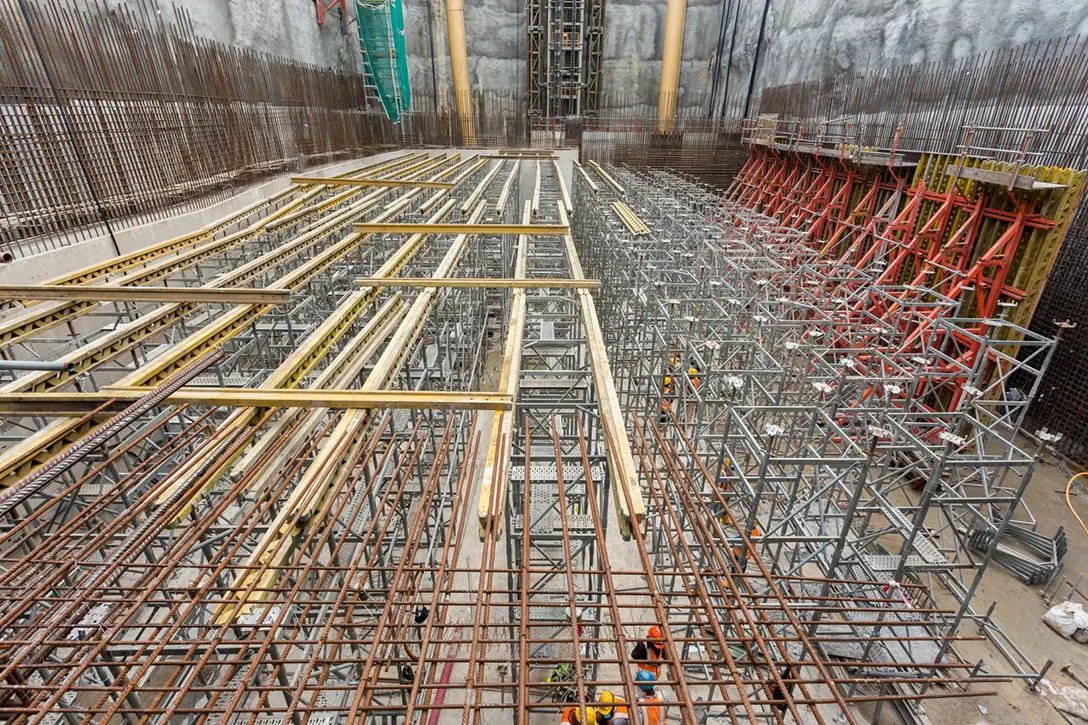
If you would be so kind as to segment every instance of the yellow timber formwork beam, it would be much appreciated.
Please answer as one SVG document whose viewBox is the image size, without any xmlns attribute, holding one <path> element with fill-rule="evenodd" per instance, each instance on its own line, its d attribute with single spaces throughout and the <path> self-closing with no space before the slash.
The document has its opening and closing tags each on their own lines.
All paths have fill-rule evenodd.
<svg viewBox="0 0 1088 725">
<path fill-rule="evenodd" d="M 613 202 L 612 207 L 615 212 L 628 231 L 637 236 L 643 236 L 651 233 L 650 229 L 628 204 L 620 202 Z"/>
<path fill-rule="evenodd" d="M 497 176 L 503 165 L 504 161 L 498 161 L 494 165 L 472 192 L 468 196 L 460 208 L 463 215 L 475 207 L 480 197 L 488 187 L 493 179 Z"/>
<path fill-rule="evenodd" d="M 495 414 L 492 420 L 487 450 L 481 475 L 481 484 L 478 501 L 478 516 L 481 537 L 488 529 L 488 522 L 493 520 L 493 531 L 498 532 L 506 510 L 505 504 L 515 419 L 514 411 L 503 411 Z M 515 288 L 512 292 L 508 330 L 499 382 L 497 389 L 516 403 L 521 362 L 527 304 L 526 294 L 520 289 Z M 515 275 L 522 278 L 528 273 L 528 235 L 519 235 L 515 263 Z M 527 223 L 532 215 L 532 202 L 526 199 L 522 211 L 522 222 Z"/>
<path fill-rule="evenodd" d="M 317 177 L 300 177 L 291 178 L 292 183 L 303 185 L 318 185 L 372 187 L 394 187 L 452 189 L 452 184 L 448 182 L 418 181 L 410 181 L 374 178 L 340 179 L 333 179 Z"/>
<path fill-rule="evenodd" d="M 521 165 L 521 160 L 519 159 L 514 164 L 505 182 L 495 207 L 495 211 L 501 218 L 504 213 L 514 184 L 520 171 Z"/>
<path fill-rule="evenodd" d="M 621 531 L 627 534 L 645 518 L 646 508 L 641 492 L 630 443 L 624 421 L 592 295 L 586 289 L 577 289 L 575 293 L 580 304 L 600 417 L 605 442 L 614 498 Z M 567 235 L 564 239 L 572 276 L 578 279 L 586 279 L 571 235 Z M 560 222 L 567 223 L 567 218 L 561 202 L 557 202 Z"/>
<path fill-rule="evenodd" d="M 381 288 L 370 288 L 350 294 L 331 315 L 296 348 L 291 354 L 265 381 L 263 387 L 272 388 L 296 388 L 316 367 L 336 342 L 346 334 L 351 325 L 377 297 Z M 194 458 L 200 459 L 214 457 L 231 437 L 246 425 L 260 426 L 269 421 L 276 408 L 254 408 L 238 410 L 218 428 L 211 442 L 203 447 Z M 233 456 L 219 459 L 202 486 L 190 494 L 185 506 L 173 523 L 182 521 L 191 508 L 231 465 L 241 450 Z M 416 235 L 399 248 L 378 272 L 391 275 L 402 269 L 423 244 L 424 235 Z M 165 488 L 157 500 L 160 504 L 171 498 L 184 481 L 180 478 Z M 449 199 L 432 218 L 438 220 L 450 212 L 455 204 Z M 367 326 L 370 336 L 363 342 L 368 343 L 382 335 L 380 328 Z M 409 193 L 416 194 L 418 190 Z"/>
<path fill-rule="evenodd" d="M 594 193 L 599 192 L 599 187 L 586 171 L 584 167 L 576 162 L 575 164 L 575 168 Z"/>
<path fill-rule="evenodd" d="M 588 165 L 595 170 L 598 175 L 608 184 L 621 195 L 625 195 L 626 192 L 623 186 L 621 185 L 612 177 L 595 161 L 589 161 Z"/>
<path fill-rule="evenodd" d="M 318 520 L 333 498 L 330 494 L 337 481 L 342 481 L 368 438 L 363 433 L 370 420 L 368 411 L 346 411 L 324 441 L 289 498 L 247 560 L 245 568 L 225 596 L 230 602 L 222 606 L 216 621 L 224 623 L 260 604 L 269 596 L 283 564 L 287 560 L 309 521 Z M 404 364 L 438 298 L 439 289 L 425 289 L 415 299 L 363 385 L 362 390 L 377 390 L 387 388 Z M 455 269 L 467 247 L 468 233 L 456 236 L 432 276 L 438 278 L 449 276 Z M 469 218 L 474 224 L 483 216 L 484 207 L 482 203 Z"/>
<path fill-rule="evenodd" d="M 425 288 L 437 287 L 460 288 L 502 288 L 525 289 L 550 289 L 569 288 L 596 289 L 600 287 L 600 281 L 593 279 L 519 278 L 462 278 L 452 277 L 443 279 L 427 278 L 394 278 L 390 279 L 362 278 L 356 282 L 363 286 L 382 285 L 389 288 L 398 287 Z"/>
<path fill-rule="evenodd" d="M 264 486 L 267 471 L 275 475 L 317 430 L 324 420 L 324 414 L 320 411 L 290 408 L 282 412 L 277 420 L 263 432 L 257 440 L 247 448 L 233 466 L 229 475 L 235 482 L 248 473 L 251 477 L 251 490 L 259 490 Z M 392 334 L 405 308 L 402 295 L 396 292 L 371 316 L 366 325 L 343 346 L 340 353 L 317 377 L 309 387 L 315 390 L 348 387 L 360 373 L 366 362 L 378 352 L 382 343 Z"/>
<path fill-rule="evenodd" d="M 58 420 L 46 426 L 33 435 L 0 454 L 0 489 L 5 488 L 81 438 L 97 426 L 94 422 Z M 124 329 L 113 332 L 103 344 L 98 341 L 86 347 L 97 347 L 93 354 L 78 355 L 80 363 L 88 369 L 130 347 L 137 342 L 182 319 L 188 312 L 185 305 L 169 305 L 145 316 Z M 32 380 L 29 385 L 21 378 L 4 388 L 5 392 L 50 387 L 41 379 Z M 284 260 L 280 257 L 278 262 L 262 258 L 243 266 L 250 268 L 248 273 L 260 273 Z M 145 385 L 150 381 L 142 368 L 120 382 L 131 385 Z M 182 356 L 190 356 L 208 348 L 199 346 L 189 337 L 183 344 Z M 301 270 L 307 280 L 319 271 L 311 267 Z M 412 190 L 401 199 L 414 198 L 421 190 Z M 340 256 L 331 256 L 320 261 L 326 266 Z M 214 347 L 215 341 L 205 336 L 200 342 Z M 250 412 L 255 424 L 259 424 L 264 417 Z M 49 381 L 59 376 L 54 373 L 50 373 Z M 410 240 L 401 248 L 412 246 Z M 386 190 L 378 192 L 379 196 L 387 194 Z M 277 250 L 273 252 L 266 256 L 277 256 Z M 235 327 L 231 335 L 243 328 Z M 351 235 L 348 239 L 355 239 L 360 235 Z M 408 254 L 402 263 L 407 263 Z"/>
<path fill-rule="evenodd" d="M 246 217 L 236 215 L 189 236 L 196 240 L 193 244 L 178 244 L 175 240 L 80 270 L 72 274 L 50 280 L 46 284 L 84 284 L 116 274 L 122 275 L 119 279 L 109 282 L 105 286 L 132 286 L 153 284 L 207 260 L 220 256 L 252 239 L 271 224 L 282 218 L 321 193 L 322 187 L 318 187 L 242 229 L 219 239 L 208 239 L 217 231 Z M 11 345 L 29 339 L 70 320 L 93 311 L 99 305 L 89 301 L 37 304 L 21 314 L 0 324 L 0 345 Z M 306 216 L 312 216 L 323 211 L 335 202 L 331 200 L 314 206 Z M 297 190 L 297 186 L 272 197 L 278 199 Z"/>
<path fill-rule="evenodd" d="M 32 299 L 36 300 L 63 299 L 90 301 L 119 301 L 188 302 L 233 304 L 256 303 L 279 305 L 286 304 L 290 299 L 290 290 L 262 288 L 256 289 L 248 288 L 158 287 L 57 286 L 43 285 L 0 285 L 0 300 L 11 300 Z"/>
<path fill-rule="evenodd" d="M 513 408 L 509 395 L 489 392 L 364 390 L 340 389 L 297 389 L 206 387 L 183 387 L 167 397 L 161 405 L 182 405 L 243 408 L 307 408 L 353 410 L 382 409 L 451 409 L 504 411 Z M 155 389 L 147 387 L 107 387 L 97 393 L 28 393 L 0 394 L 0 415 L 84 415 L 106 405 L 102 412 L 119 412 L 131 403 Z"/>
<path fill-rule="evenodd" d="M 427 223 L 391 223 L 374 222 L 354 224 L 354 228 L 359 232 L 392 234 L 397 233 L 409 234 L 420 233 L 430 234 L 507 235 L 562 236 L 569 234 L 569 226 L 548 224 L 508 224 L 456 223 L 433 224 Z"/>
<path fill-rule="evenodd" d="M 572 214 L 573 210 L 572 202 L 566 182 L 561 169 L 557 160 L 553 160 L 552 163 L 554 168 L 554 172 L 561 191 L 562 201 L 567 214 Z"/>
</svg>

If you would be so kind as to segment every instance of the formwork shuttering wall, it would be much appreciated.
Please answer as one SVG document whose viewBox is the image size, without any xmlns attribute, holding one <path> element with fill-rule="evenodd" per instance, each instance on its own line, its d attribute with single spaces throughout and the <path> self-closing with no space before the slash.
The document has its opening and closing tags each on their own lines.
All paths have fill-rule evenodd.
<svg viewBox="0 0 1088 725">
<path fill-rule="evenodd" d="M 784 221 L 825 239 L 838 222 L 840 235 L 854 236 L 843 224 L 917 246 L 900 280 L 907 282 L 920 259 L 930 258 L 972 218 L 963 207 L 934 223 L 934 194 L 947 192 L 954 180 L 963 198 L 993 208 L 995 213 L 1023 211 L 1050 222 L 1027 230 L 1015 246 L 998 249 L 993 245 L 1010 226 L 994 217 L 968 232 L 979 237 L 971 256 L 944 255 L 961 270 L 978 267 L 980 284 L 964 283 L 955 295 L 971 310 L 1009 320 L 1047 338 L 1061 337 L 1048 372 L 1038 387 L 1023 379 L 1011 381 L 1009 396 L 1035 395 L 1024 423 L 1025 433 L 1042 432 L 1059 451 L 1081 465 L 1088 463 L 1088 402 L 1083 385 L 1088 376 L 1088 302 L 1080 289 L 1085 274 L 1088 215 L 1083 198 L 1083 169 L 1088 167 L 1088 123 L 1083 112 L 1086 100 L 1085 40 L 1071 37 L 986 54 L 949 63 L 936 63 L 837 76 L 763 90 L 757 118 L 747 122 L 745 143 L 753 148 L 753 159 L 771 160 L 767 166 L 747 168 L 764 188 L 749 198 Z M 904 217 L 902 213 L 921 191 L 922 201 Z M 906 193 L 885 207 L 889 194 Z M 884 186 L 867 198 L 879 178 Z"/>
</svg>

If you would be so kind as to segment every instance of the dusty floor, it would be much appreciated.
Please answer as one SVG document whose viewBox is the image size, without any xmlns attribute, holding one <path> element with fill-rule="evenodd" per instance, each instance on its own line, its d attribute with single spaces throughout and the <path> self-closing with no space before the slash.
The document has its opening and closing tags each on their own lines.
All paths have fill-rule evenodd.
<svg viewBox="0 0 1088 725">
<path fill-rule="evenodd" d="M 998 601 L 993 618 L 1037 668 L 1051 658 L 1054 664 L 1045 677 L 1055 685 L 1078 687 L 1077 683 L 1059 670 L 1068 664 L 1081 679 L 1088 681 L 1088 647 L 1060 637 L 1040 620 L 1046 609 L 1039 588 L 1026 585 L 995 564 L 988 569 L 974 600 L 976 611 L 984 612 L 994 600 Z M 1068 721 L 1044 699 L 1030 691 L 1023 681 L 994 683 L 995 697 L 937 700 L 927 702 L 925 708 L 933 722 L 939 725 L 989 723 L 994 725 L 1057 724 L 1080 721 L 1074 718 Z M 1073 580 L 1082 572 L 1088 573 L 1088 537 L 1065 505 L 1064 492 L 1067 476 L 1058 466 L 1047 463 L 1038 467 L 1026 492 L 1025 499 L 1044 533 L 1051 534 L 1060 526 L 1064 526 L 1068 537 L 1068 552 L 1065 557 L 1063 574 Z M 979 643 L 970 642 L 959 646 L 964 657 L 983 659 L 995 670 L 1007 664 L 1001 654 L 987 642 Z M 1088 496 L 1073 496 L 1073 503 L 1083 517 L 1088 511 Z M 1088 593 L 1088 578 L 1078 589 Z M 972 624 L 962 630 L 969 634 L 976 629 Z M 1033 445 L 1023 442 L 1026 450 L 1035 450 Z M 1063 586 L 1063 597 L 1070 589 Z M 1079 596 L 1073 600 L 1085 603 Z M 987 710 L 984 715 L 978 705 Z"/>
</svg>

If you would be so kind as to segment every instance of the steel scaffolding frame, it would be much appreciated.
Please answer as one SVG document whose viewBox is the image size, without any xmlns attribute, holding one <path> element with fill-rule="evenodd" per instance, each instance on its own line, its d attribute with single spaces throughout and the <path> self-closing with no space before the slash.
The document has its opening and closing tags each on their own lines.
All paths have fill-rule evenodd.
<svg viewBox="0 0 1088 725">
<path fill-rule="evenodd" d="M 404 153 L 325 183 L 309 178 L 200 232 L 51 281 L 51 285 L 155 286 L 177 296 L 170 302 L 64 300 L 27 305 L 5 340 L 9 360 L 63 362 L 58 370 L 22 371 L 0 390 L 5 440 L 0 499 L 0 711 L 11 722 L 359 722 L 474 722 L 505 712 L 520 725 L 554 719 L 564 706 L 593 707 L 606 687 L 630 703 L 637 699 L 632 648 L 653 622 L 664 628 L 662 678 L 682 722 L 860 722 L 866 710 L 934 697 L 977 696 L 989 674 L 955 656 L 930 656 L 968 637 L 948 629 L 958 612 L 929 598 L 924 582 L 905 580 L 890 592 L 856 539 L 833 534 L 859 530 L 835 504 L 862 487 L 884 496 L 854 507 L 868 535 L 884 530 L 880 504 L 901 494 L 913 471 L 937 470 L 918 407 L 897 410 L 884 399 L 917 373 L 900 354 L 827 346 L 849 333 L 866 340 L 882 324 L 857 313 L 845 324 L 830 306 L 834 291 L 798 285 L 790 307 L 768 289 L 778 275 L 842 275 L 751 214 L 752 228 L 708 223 L 719 199 L 671 176 L 647 178 L 593 164 L 575 171 L 558 158 Z M 719 388 L 682 389 L 662 422 L 659 359 L 680 342 Z M 998 491 L 1017 462 L 994 455 L 973 467 L 958 447 L 940 463 L 961 490 Z M 209 302 L 185 296 L 193 288 L 289 290 L 286 304 Z M 924 343 L 947 358 L 942 381 L 979 380 L 952 349 L 934 344 L 945 319 L 930 324 Z M 976 420 L 976 438 L 1016 416 L 993 403 Z M 904 304 L 902 340 L 924 312 Z M 891 449 L 920 452 L 909 466 L 893 466 Z M 891 433 L 886 444 L 864 421 L 877 414 Z M 803 528 L 801 510 L 820 513 L 816 532 Z M 863 386 L 876 375 L 884 387 L 866 398 Z M 1013 351 L 987 338 L 962 343 Z M 928 491 L 948 506 L 949 489 Z M 830 396 L 809 382 L 839 386 Z"/>
<path fill-rule="evenodd" d="M 882 270 L 897 246 L 893 224 L 838 258 L 811 232 L 749 208 L 765 191 L 761 182 L 731 198 L 663 171 L 606 168 L 614 184 L 578 182 L 575 195 L 580 249 L 602 281 L 603 312 L 618 385 L 626 391 L 625 405 L 645 417 L 643 429 L 660 426 L 667 441 L 683 452 L 688 476 L 710 471 L 709 481 L 741 518 L 727 519 L 742 532 L 758 532 L 757 549 L 774 573 L 788 577 L 817 569 L 824 577 L 888 581 L 896 592 L 907 582 L 928 585 L 910 596 L 918 606 L 933 606 L 945 590 L 953 596 L 951 613 L 934 617 L 935 642 L 912 650 L 888 647 L 891 658 L 917 664 L 962 661 L 948 637 L 970 618 L 1006 656 L 1009 667 L 978 663 L 977 674 L 1007 674 L 1035 680 L 1040 672 L 989 617 L 972 609 L 972 597 L 1003 536 L 1038 527 L 1021 500 L 1034 468 L 1034 449 L 1027 453 L 1014 438 L 1054 343 L 1002 318 L 973 319 L 960 301 L 921 284 L 898 285 Z M 651 235 L 633 235 L 621 213 L 594 215 L 590 210 L 621 197 L 651 229 Z M 1035 567 L 1036 584 L 1053 575 L 1060 552 Z"/>
</svg>

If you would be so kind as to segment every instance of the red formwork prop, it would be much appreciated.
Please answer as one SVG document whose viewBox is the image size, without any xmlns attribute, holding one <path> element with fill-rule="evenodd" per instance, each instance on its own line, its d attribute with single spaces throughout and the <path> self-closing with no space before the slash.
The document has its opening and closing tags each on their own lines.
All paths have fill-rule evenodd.
<svg viewBox="0 0 1088 725">
<path fill-rule="evenodd" d="M 926 346 L 941 345 L 940 336 L 954 335 L 958 357 L 953 363 L 931 364 L 919 374 L 954 390 L 947 400 L 947 410 L 955 410 L 963 397 L 964 371 L 974 370 L 990 320 L 1000 315 L 1001 304 L 1019 304 L 1042 291 L 1018 289 L 1011 284 L 1011 274 L 1025 240 L 1033 234 L 1054 229 L 1056 222 L 1038 211 L 1040 196 L 962 179 L 957 170 L 944 174 L 947 164 L 965 165 L 962 157 L 931 157 L 922 161 L 930 166 L 916 169 L 901 163 L 893 149 L 886 165 L 853 163 L 842 151 L 838 156 L 775 148 L 757 143 L 728 191 L 727 199 L 767 216 L 786 229 L 802 233 L 802 243 L 818 253 L 817 260 L 834 263 L 837 294 L 857 293 L 834 333 L 837 346 L 853 349 L 876 349 L 887 354 L 909 355 L 923 352 Z M 972 327 L 943 326 L 939 331 L 935 323 L 953 309 L 957 318 L 976 320 Z M 868 330 L 895 328 L 891 344 L 880 344 Z M 929 291 L 939 301 L 928 307 L 918 301 Z M 880 295 L 864 293 L 866 286 L 885 289 Z M 812 284 L 801 271 L 800 289 Z M 902 307 L 910 303 L 912 314 L 904 318 Z"/>
</svg>

